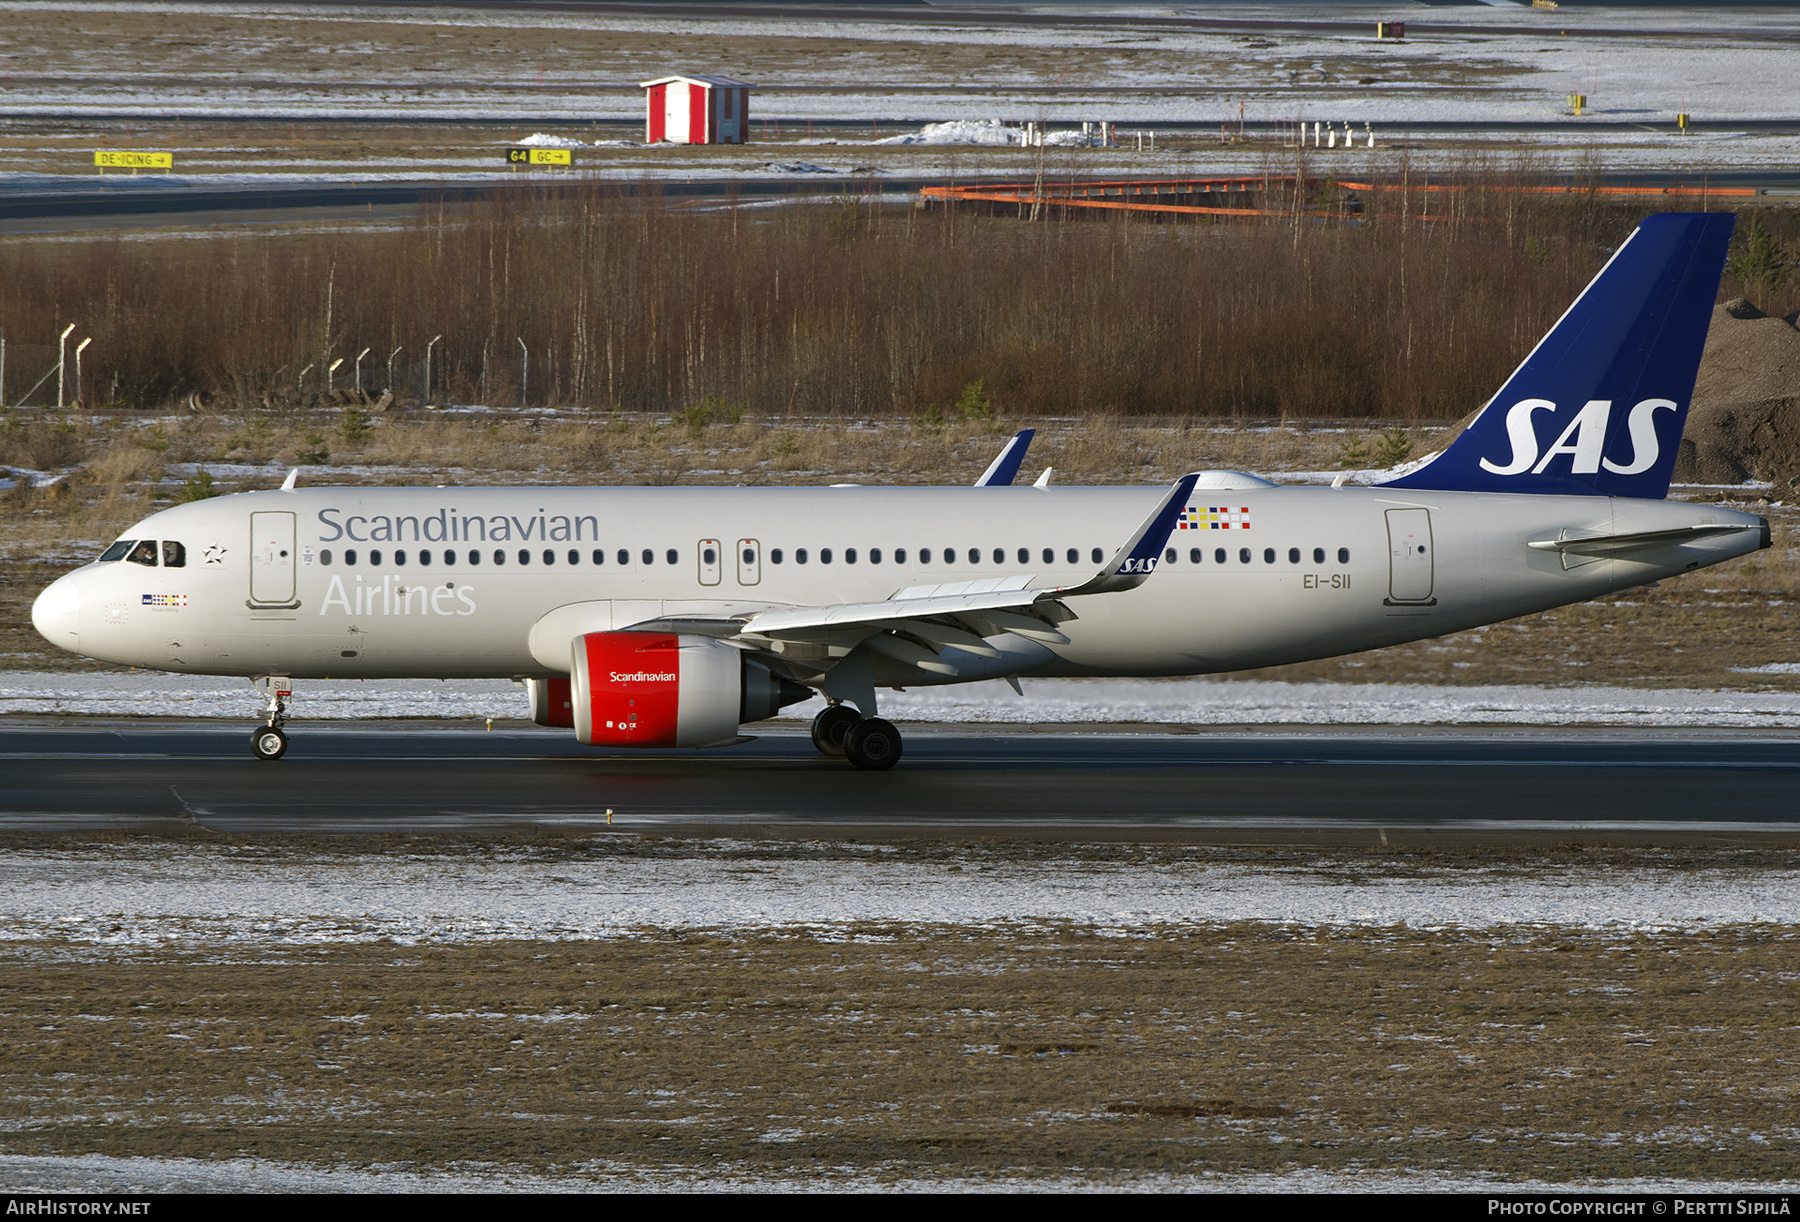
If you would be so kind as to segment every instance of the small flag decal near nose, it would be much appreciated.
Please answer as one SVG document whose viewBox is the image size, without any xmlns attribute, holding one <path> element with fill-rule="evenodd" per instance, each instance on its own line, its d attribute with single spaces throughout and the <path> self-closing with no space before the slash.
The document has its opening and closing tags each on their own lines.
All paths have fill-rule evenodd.
<svg viewBox="0 0 1800 1222">
<path fill-rule="evenodd" d="M 184 594 L 151 594 L 147 593 L 142 595 L 142 605 L 148 606 L 171 607 L 182 607 L 188 605 L 188 596 Z"/>
<path fill-rule="evenodd" d="M 1179 520 L 1178 529 L 1186 530 L 1229 529 L 1235 527 L 1239 529 L 1250 529 L 1249 507 L 1232 508 L 1219 506 L 1202 508 L 1189 505 Z"/>
</svg>

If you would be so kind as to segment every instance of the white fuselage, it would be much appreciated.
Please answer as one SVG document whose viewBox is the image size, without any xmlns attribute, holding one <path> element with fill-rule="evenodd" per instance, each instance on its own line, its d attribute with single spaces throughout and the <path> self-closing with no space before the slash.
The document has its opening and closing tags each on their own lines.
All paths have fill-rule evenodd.
<svg viewBox="0 0 1800 1222">
<path fill-rule="evenodd" d="M 39 631 L 62 648 L 114 663 L 199 674 L 307 677 L 548 677 L 568 670 L 570 635 L 678 615 L 728 617 L 768 609 L 886 600 L 905 587 L 1033 573 L 1041 584 L 1077 585 L 1089 578 L 1167 493 L 1167 488 L 723 488 L 318 488 L 238 494 L 176 507 L 147 517 L 124 538 L 182 544 L 182 567 L 117 560 L 91 564 L 60 579 L 33 608 Z M 1011 673 L 1050 675 L 1183 675 L 1244 669 L 1330 656 L 1432 636 L 1590 598 L 1748 553 L 1760 547 L 1759 519 L 1715 506 L 1622 499 L 1314 487 L 1199 488 L 1158 569 L 1140 588 L 1069 600 L 1078 618 L 1060 626 L 1069 644 L 1009 652 Z M 1570 558 L 1526 543 L 1568 536 L 1649 531 L 1712 523 L 1744 528 L 1617 558 Z M 910 682 L 952 682 L 916 672 Z"/>
</svg>

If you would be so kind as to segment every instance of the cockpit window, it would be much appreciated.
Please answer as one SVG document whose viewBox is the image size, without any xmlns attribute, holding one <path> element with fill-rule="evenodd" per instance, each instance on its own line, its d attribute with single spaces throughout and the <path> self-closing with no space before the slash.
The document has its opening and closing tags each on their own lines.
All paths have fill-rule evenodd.
<svg viewBox="0 0 1800 1222">
<path fill-rule="evenodd" d="M 185 567 L 185 547 L 181 542 L 164 540 L 161 545 L 162 551 L 162 567 Z"/>
<path fill-rule="evenodd" d="M 123 559 L 136 542 L 132 540 L 120 540 L 115 542 L 106 549 L 99 558 L 99 562 L 109 562 Z"/>
<path fill-rule="evenodd" d="M 137 543 L 126 557 L 130 562 L 150 567 L 155 567 L 157 563 L 157 546 L 155 540 L 147 540 Z"/>
</svg>

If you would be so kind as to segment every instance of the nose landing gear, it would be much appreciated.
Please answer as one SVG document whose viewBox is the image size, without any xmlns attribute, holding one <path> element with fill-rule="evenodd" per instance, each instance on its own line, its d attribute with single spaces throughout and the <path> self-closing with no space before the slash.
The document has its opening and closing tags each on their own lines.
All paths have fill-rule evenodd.
<svg viewBox="0 0 1800 1222">
<path fill-rule="evenodd" d="M 287 736 L 281 728 L 274 726 L 263 726 L 254 730 L 251 737 L 252 750 L 258 759 L 273 761 L 280 758 L 285 753 L 288 743 Z"/>
<path fill-rule="evenodd" d="M 812 738 L 815 746 L 823 755 L 846 758 L 856 767 L 866 770 L 884 770 L 892 767 L 902 755 L 902 740 L 899 731 L 890 723 L 878 717 L 866 717 L 848 704 L 832 704 L 819 713 L 812 724 Z"/>
<path fill-rule="evenodd" d="M 252 679 L 252 688 L 267 697 L 263 715 L 263 723 L 253 731 L 251 738 L 251 750 L 259 760 L 272 761 L 284 756 L 289 740 L 282 727 L 287 719 L 287 707 L 292 694 L 292 685 L 290 679 L 279 677 L 269 677 L 260 684 Z"/>
</svg>

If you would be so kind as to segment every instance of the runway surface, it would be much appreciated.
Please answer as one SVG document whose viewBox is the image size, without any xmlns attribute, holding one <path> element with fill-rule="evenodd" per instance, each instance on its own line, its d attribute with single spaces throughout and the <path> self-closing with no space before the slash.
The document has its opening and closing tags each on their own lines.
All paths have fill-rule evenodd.
<svg viewBox="0 0 1800 1222">
<path fill-rule="evenodd" d="M 864 773 L 815 753 L 803 731 L 785 727 L 738 746 L 713 751 L 611 752 L 581 747 L 564 731 L 395 722 L 292 726 L 288 757 L 271 765 L 249 756 L 247 723 L 23 718 L 0 723 L 0 831 L 197 830 L 238 833 L 474 833 L 603 830 L 677 835 L 950 836 L 1263 842 L 1602 841 L 1613 843 L 1800 841 L 1800 731 L 1676 729 L 1297 729 L 1169 731 L 1142 729 L 907 727 L 906 756 L 891 773 Z"/>
</svg>

